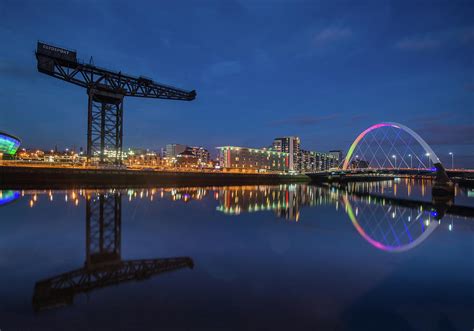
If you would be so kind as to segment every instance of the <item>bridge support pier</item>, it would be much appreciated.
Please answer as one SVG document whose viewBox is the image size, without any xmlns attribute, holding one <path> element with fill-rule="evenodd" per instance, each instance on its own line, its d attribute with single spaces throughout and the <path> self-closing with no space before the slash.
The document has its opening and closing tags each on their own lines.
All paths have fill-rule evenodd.
<svg viewBox="0 0 474 331">
<path fill-rule="evenodd" d="M 438 196 L 442 196 L 453 197 L 454 195 L 454 184 L 447 174 L 445 169 L 443 165 L 439 162 L 434 164 L 436 171 L 436 176 L 432 188 L 432 197 Z"/>
</svg>

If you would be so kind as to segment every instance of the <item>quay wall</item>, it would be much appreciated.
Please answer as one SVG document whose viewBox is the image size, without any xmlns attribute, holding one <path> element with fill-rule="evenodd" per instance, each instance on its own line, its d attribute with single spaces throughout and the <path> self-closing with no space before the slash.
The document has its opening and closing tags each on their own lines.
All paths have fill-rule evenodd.
<svg viewBox="0 0 474 331">
<path fill-rule="evenodd" d="M 114 169 L 97 169 L 34 167 L 22 167 L 0 166 L 0 188 L 30 188 L 42 187 L 49 188 L 72 187 L 123 187 L 168 185 L 185 186 L 198 185 L 209 186 L 251 184 L 275 184 L 301 182 L 310 182 L 309 176 L 301 175 L 288 175 L 218 172 L 191 172 Z"/>
</svg>

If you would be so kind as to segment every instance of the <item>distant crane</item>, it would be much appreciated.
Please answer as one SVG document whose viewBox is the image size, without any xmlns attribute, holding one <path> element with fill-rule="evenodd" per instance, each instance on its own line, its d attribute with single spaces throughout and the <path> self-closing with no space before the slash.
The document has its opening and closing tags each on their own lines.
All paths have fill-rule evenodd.
<svg viewBox="0 0 474 331">
<path fill-rule="evenodd" d="M 88 99 L 87 151 L 88 161 L 97 156 L 102 164 L 111 161 L 120 165 L 122 158 L 123 134 L 123 100 L 125 96 L 190 101 L 195 99 L 196 95 L 195 90 L 187 91 L 155 82 L 151 79 L 143 76 L 136 77 L 97 67 L 91 64 L 82 63 L 77 60 L 75 51 L 62 48 L 38 42 L 36 52 L 37 65 L 38 71 L 48 75 L 82 87 L 87 89 Z"/>
</svg>

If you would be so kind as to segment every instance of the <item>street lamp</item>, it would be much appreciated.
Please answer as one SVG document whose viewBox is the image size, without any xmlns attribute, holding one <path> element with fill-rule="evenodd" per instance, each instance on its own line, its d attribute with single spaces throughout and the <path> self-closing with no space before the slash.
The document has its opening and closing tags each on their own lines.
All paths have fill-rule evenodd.
<svg viewBox="0 0 474 331">
<path fill-rule="evenodd" d="M 355 155 L 355 161 L 353 166 L 351 166 L 351 168 L 355 168 L 359 167 L 359 163 L 358 161 L 359 155 Z"/>
<path fill-rule="evenodd" d="M 395 169 L 397 164 L 396 159 L 396 155 L 392 155 L 392 158 L 394 158 Z"/>
<path fill-rule="evenodd" d="M 430 153 L 426 153 L 425 156 L 427 156 L 429 163 L 429 167 L 427 168 L 431 168 L 431 166 Z"/>
<path fill-rule="evenodd" d="M 410 154 L 407 155 L 410 157 L 410 168 L 413 169 L 412 155 Z"/>
<path fill-rule="evenodd" d="M 452 161 L 451 159 L 452 163 L 451 161 L 452 165 L 451 168 L 454 169 L 454 153 L 450 152 L 449 151 L 449 156 L 450 154 Z"/>
</svg>

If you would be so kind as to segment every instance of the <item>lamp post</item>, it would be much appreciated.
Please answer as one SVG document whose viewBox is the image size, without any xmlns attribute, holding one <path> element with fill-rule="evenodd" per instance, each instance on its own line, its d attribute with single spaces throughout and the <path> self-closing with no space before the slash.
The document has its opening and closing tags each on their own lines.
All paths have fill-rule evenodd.
<svg viewBox="0 0 474 331">
<path fill-rule="evenodd" d="M 413 169 L 412 155 L 411 154 L 407 155 L 410 157 L 410 168 Z"/>
<path fill-rule="evenodd" d="M 396 155 L 392 155 L 392 158 L 394 158 L 394 165 L 395 165 L 394 167 L 395 169 L 397 164 L 396 159 Z"/>
<path fill-rule="evenodd" d="M 429 163 L 429 167 L 428 167 L 430 170 L 431 166 L 430 153 L 426 153 L 425 156 L 427 156 Z"/>
<path fill-rule="evenodd" d="M 451 168 L 454 169 L 454 153 L 450 152 L 449 153 L 450 157 L 451 155 L 451 162 L 452 160 L 451 165 L 452 165 Z"/>
</svg>

